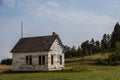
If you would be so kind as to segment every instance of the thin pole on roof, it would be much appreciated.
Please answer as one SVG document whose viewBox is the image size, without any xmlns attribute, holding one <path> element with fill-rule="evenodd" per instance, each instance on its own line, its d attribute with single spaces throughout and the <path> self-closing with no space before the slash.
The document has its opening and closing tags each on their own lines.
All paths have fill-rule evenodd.
<svg viewBox="0 0 120 80">
<path fill-rule="evenodd" d="M 23 20 L 21 23 L 21 38 L 23 38 Z"/>
</svg>

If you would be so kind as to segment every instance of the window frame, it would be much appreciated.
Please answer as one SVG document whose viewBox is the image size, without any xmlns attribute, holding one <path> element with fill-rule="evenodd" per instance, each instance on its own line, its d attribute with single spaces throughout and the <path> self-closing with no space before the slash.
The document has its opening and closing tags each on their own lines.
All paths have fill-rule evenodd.
<svg viewBox="0 0 120 80">
<path fill-rule="evenodd" d="M 45 65 L 46 61 L 46 56 L 44 55 L 39 55 L 38 60 L 38 64 L 41 65 Z"/>
<path fill-rule="evenodd" d="M 32 55 L 27 55 L 26 58 L 26 65 L 32 65 Z"/>
</svg>

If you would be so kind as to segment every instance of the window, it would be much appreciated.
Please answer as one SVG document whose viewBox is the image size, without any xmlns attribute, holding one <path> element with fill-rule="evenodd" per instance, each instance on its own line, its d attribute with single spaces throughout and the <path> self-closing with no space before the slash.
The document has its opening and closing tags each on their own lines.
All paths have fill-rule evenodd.
<svg viewBox="0 0 120 80">
<path fill-rule="evenodd" d="M 45 55 L 40 55 L 39 58 L 39 65 L 45 65 Z"/>
<path fill-rule="evenodd" d="M 42 65 L 45 65 L 45 55 L 43 55 L 42 58 Z"/>
<path fill-rule="evenodd" d="M 53 66 L 53 55 L 51 55 L 51 63 Z"/>
<path fill-rule="evenodd" d="M 29 65 L 32 65 L 32 55 L 30 55 L 29 58 Z"/>
<path fill-rule="evenodd" d="M 60 65 L 62 65 L 62 55 L 60 55 Z"/>
<path fill-rule="evenodd" d="M 28 65 L 28 56 L 26 56 L 26 65 Z"/>
<path fill-rule="evenodd" d="M 41 56 L 39 56 L 39 65 L 43 65 L 41 63 Z"/>
<path fill-rule="evenodd" d="M 30 56 L 26 56 L 26 65 L 32 65 L 32 55 L 28 55 Z"/>
</svg>

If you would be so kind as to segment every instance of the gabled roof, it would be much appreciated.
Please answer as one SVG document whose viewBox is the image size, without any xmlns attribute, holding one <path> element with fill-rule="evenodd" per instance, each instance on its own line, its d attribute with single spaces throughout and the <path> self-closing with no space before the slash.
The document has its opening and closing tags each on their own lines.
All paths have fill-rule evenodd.
<svg viewBox="0 0 120 80">
<path fill-rule="evenodd" d="M 63 45 L 58 35 L 54 33 L 52 34 L 54 35 L 46 36 L 35 37 L 21 38 L 10 52 L 13 53 L 21 53 L 36 52 L 49 51 L 51 46 L 56 38 L 57 38 L 62 46 L 63 48 Z"/>
</svg>

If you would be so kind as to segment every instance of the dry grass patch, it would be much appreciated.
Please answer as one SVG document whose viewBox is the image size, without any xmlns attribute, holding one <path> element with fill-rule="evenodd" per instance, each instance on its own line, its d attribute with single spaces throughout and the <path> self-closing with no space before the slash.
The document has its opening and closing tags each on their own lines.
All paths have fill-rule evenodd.
<svg viewBox="0 0 120 80">
<path fill-rule="evenodd" d="M 0 70 L 10 70 L 11 68 L 11 66 L 9 65 L 0 65 Z"/>
</svg>

